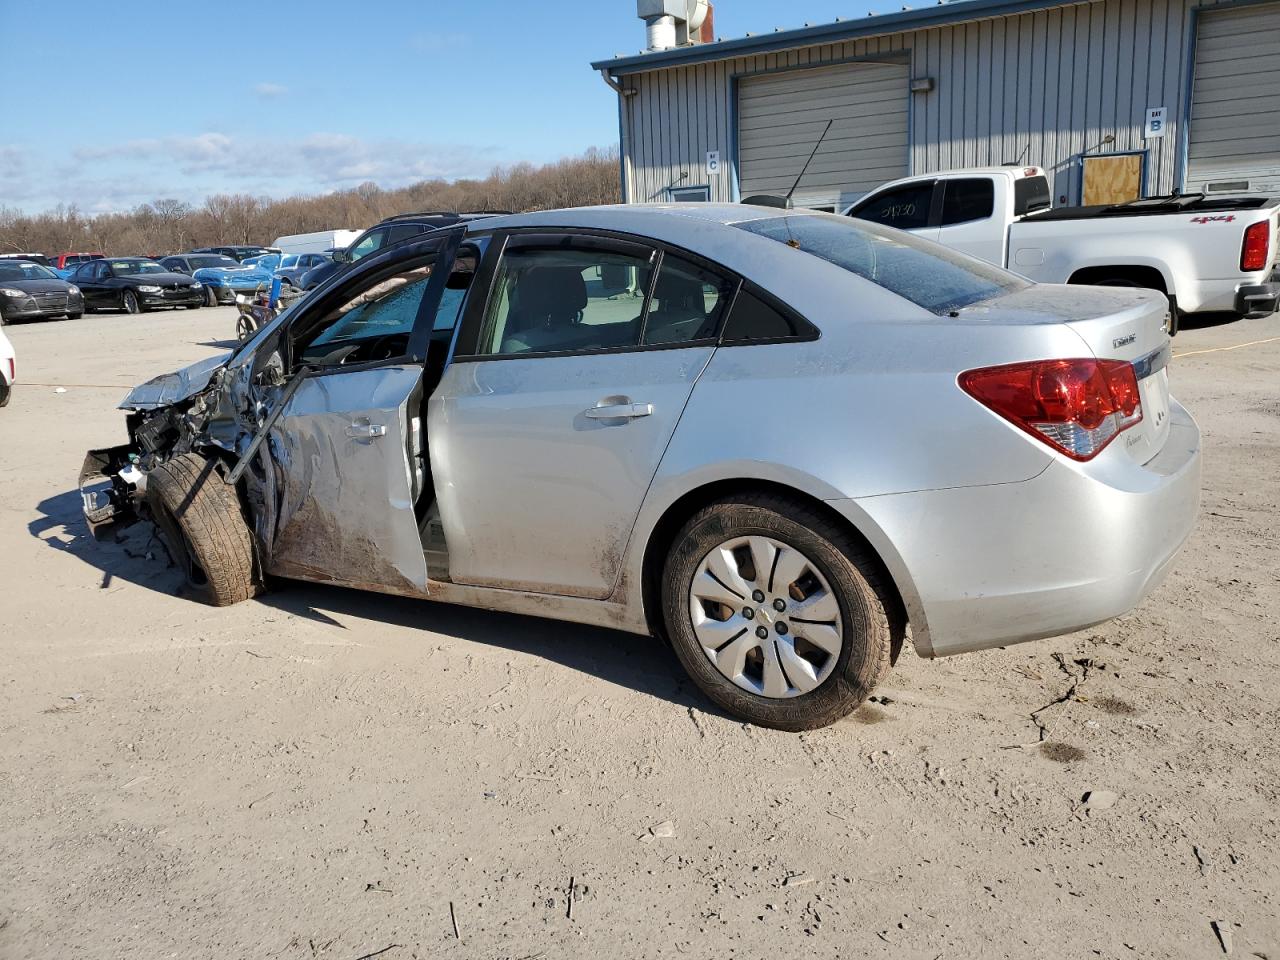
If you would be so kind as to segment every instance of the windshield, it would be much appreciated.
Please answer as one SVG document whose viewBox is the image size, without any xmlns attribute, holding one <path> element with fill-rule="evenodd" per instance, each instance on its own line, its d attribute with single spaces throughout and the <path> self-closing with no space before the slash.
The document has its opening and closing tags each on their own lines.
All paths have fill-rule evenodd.
<svg viewBox="0 0 1280 960">
<path fill-rule="evenodd" d="M 8 262 L 0 261 L 0 281 L 10 281 L 44 279 L 59 279 L 50 269 L 38 264 L 25 262 Z"/>
<path fill-rule="evenodd" d="M 1030 286 L 1030 282 L 1002 269 L 894 229 L 864 221 L 830 215 L 801 214 L 736 223 L 738 228 L 769 238 L 824 259 L 934 313 L 945 315 L 967 305 Z"/>
<path fill-rule="evenodd" d="M 165 273 L 170 272 L 159 263 L 148 260 L 118 260 L 111 262 L 111 271 L 117 275 L 131 275 L 142 274 Z"/>
<path fill-rule="evenodd" d="M 230 268 L 234 269 L 240 267 L 240 263 L 233 258 L 225 256 L 202 256 L 188 258 L 191 269 Z"/>
<path fill-rule="evenodd" d="M 289 255 L 282 258 L 279 265 L 281 269 L 286 269 L 293 268 L 299 265 L 300 257 L 297 255 Z"/>
</svg>

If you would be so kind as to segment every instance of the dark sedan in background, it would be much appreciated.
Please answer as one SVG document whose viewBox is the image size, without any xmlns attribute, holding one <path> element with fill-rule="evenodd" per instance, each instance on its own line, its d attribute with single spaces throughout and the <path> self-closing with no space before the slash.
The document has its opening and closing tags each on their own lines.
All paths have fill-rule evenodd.
<svg viewBox="0 0 1280 960">
<path fill-rule="evenodd" d="M 79 318 L 85 309 L 80 289 L 75 285 L 59 278 L 51 269 L 38 263 L 0 258 L 0 324 L 21 319 Z"/>
<path fill-rule="evenodd" d="M 134 314 L 161 307 L 180 307 L 195 308 L 204 305 L 205 293 L 202 283 L 184 274 L 171 271 L 157 262 L 147 258 L 128 257 L 97 260 L 82 264 L 71 277 L 72 282 L 82 290 L 86 310 L 117 309 Z"/>
</svg>

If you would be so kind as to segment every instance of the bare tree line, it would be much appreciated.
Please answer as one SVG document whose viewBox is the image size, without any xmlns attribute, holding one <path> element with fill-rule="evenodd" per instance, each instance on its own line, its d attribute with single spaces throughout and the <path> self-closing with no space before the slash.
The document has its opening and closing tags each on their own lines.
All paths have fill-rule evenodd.
<svg viewBox="0 0 1280 960">
<path fill-rule="evenodd" d="M 167 197 L 139 205 L 131 211 L 85 216 L 73 205 L 33 216 L 0 206 L 0 252 L 37 252 L 51 255 L 66 251 L 101 251 L 110 256 L 167 254 L 201 246 L 246 243 L 267 244 L 279 236 L 333 229 L 361 229 L 394 214 L 428 210 L 460 211 L 479 210 L 523 211 L 619 202 L 618 148 L 589 148 L 584 154 L 540 166 L 524 163 L 494 169 L 485 180 L 423 181 L 400 189 L 386 190 L 371 182 L 346 190 L 319 196 L 298 196 L 277 200 L 243 194 L 210 195 L 200 206 Z"/>
</svg>

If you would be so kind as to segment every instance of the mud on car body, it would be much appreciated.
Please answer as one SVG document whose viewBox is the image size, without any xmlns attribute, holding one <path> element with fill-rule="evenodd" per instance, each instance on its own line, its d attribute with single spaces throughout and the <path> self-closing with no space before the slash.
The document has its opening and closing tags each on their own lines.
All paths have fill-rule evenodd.
<svg viewBox="0 0 1280 960">
<path fill-rule="evenodd" d="M 271 576 L 337 584 L 667 636 L 688 674 L 720 707 L 750 721 L 792 730 L 840 719 L 871 693 L 910 633 L 917 654 L 934 657 L 1065 633 L 1128 611 L 1162 579 L 1190 530 L 1198 506 L 1199 429 L 1168 392 L 1166 302 L 1147 291 L 1039 285 L 890 228 L 804 211 L 697 204 L 551 211 L 462 223 L 368 256 L 297 302 L 233 353 L 148 382 L 126 397 L 130 443 L 88 454 L 80 481 L 92 527 L 152 518 L 195 589 L 216 605 L 248 598 Z"/>
</svg>

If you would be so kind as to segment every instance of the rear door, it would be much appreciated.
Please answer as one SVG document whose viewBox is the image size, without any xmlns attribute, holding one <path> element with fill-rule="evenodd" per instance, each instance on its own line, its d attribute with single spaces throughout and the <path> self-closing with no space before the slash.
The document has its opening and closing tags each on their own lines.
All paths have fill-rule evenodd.
<svg viewBox="0 0 1280 960">
<path fill-rule="evenodd" d="M 730 277 L 644 242 L 566 232 L 497 236 L 475 288 L 490 292 L 470 302 L 452 361 L 429 405 L 430 456 L 449 555 L 449 576 L 453 582 L 595 598 L 608 597 L 618 580 L 622 555 L 646 491 L 696 381 L 714 351 L 717 328 L 735 284 Z"/>
<path fill-rule="evenodd" d="M 847 215 L 924 236 L 929 239 L 937 239 L 936 219 L 931 216 L 934 204 L 935 180 L 925 179 L 890 187 L 872 194 L 856 203 L 847 211 Z"/>
<path fill-rule="evenodd" d="M 1004 266 L 1006 233 L 1003 217 L 997 217 L 997 195 L 995 181 L 990 177 L 944 177 L 939 180 L 940 206 L 937 231 L 926 231 L 922 234 L 950 248 L 1000 266 Z"/>
<path fill-rule="evenodd" d="M 279 575 L 403 593 L 426 593 L 428 575 L 415 512 L 424 492 L 423 443 L 420 423 L 424 358 L 433 323 L 462 231 L 455 231 L 379 268 L 361 271 L 316 302 L 307 304 L 287 330 L 293 377 L 303 376 L 299 385 L 273 386 L 257 398 L 269 408 L 283 401 L 286 408 L 270 433 L 268 450 L 274 469 L 264 483 L 278 482 L 276 492 L 263 498 L 277 511 L 268 528 L 268 570 Z"/>
</svg>

